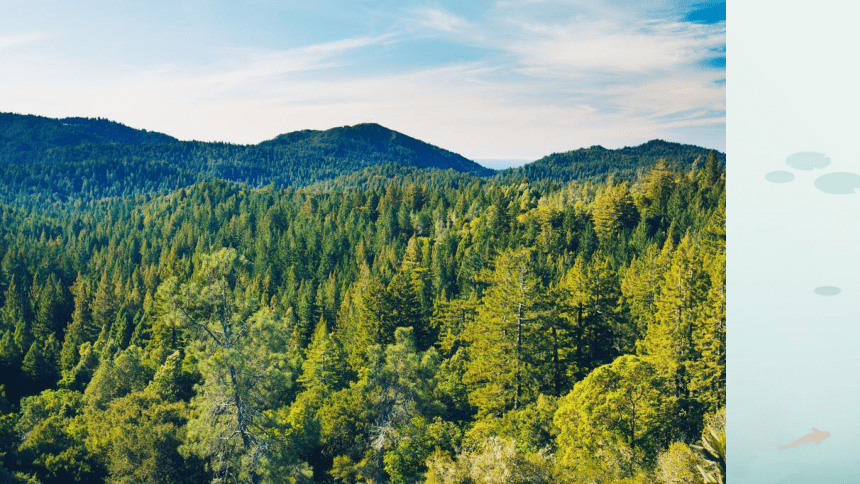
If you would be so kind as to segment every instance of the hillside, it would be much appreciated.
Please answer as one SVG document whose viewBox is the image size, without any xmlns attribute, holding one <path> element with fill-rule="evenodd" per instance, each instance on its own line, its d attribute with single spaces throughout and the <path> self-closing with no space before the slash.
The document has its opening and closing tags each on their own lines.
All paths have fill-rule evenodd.
<svg viewBox="0 0 860 484">
<path fill-rule="evenodd" d="M 641 145 L 613 150 L 598 146 L 560 153 L 555 153 L 523 166 L 501 171 L 498 176 L 502 178 L 512 177 L 533 180 L 551 179 L 558 182 L 565 182 L 573 180 L 594 180 L 601 179 L 611 172 L 616 179 L 633 179 L 640 172 L 656 164 L 658 160 L 665 159 L 669 166 L 679 169 L 691 169 L 695 166 L 700 168 L 712 150 L 692 145 L 688 145 L 658 140 L 652 140 Z M 724 153 L 714 152 L 717 159 L 724 167 L 726 158 Z"/>
<path fill-rule="evenodd" d="M 0 113 L 0 201 L 28 204 L 94 200 L 102 198 L 162 194 L 203 181 L 219 179 L 256 186 L 299 187 L 349 176 L 369 168 L 381 167 L 453 170 L 462 174 L 483 177 L 495 174 L 498 180 L 528 180 L 562 183 L 574 180 L 601 181 L 610 175 L 616 179 L 634 180 L 637 175 L 663 158 L 671 168 L 685 170 L 702 166 L 711 151 L 701 147 L 656 140 L 637 146 L 613 150 L 598 146 L 550 155 L 524 166 L 496 172 L 454 153 L 376 124 L 362 124 L 323 130 L 304 130 L 283 134 L 255 145 L 243 145 L 215 142 L 181 141 L 164 134 L 135 129 L 104 119 L 69 118 L 57 119 L 36 116 Z M 726 154 L 715 152 L 716 157 L 724 166 Z"/>
<path fill-rule="evenodd" d="M 0 172 L 5 200 L 30 199 L 34 196 L 41 200 L 63 201 L 143 194 L 164 193 L 205 180 L 222 179 L 258 186 L 301 186 L 351 173 L 372 166 L 390 164 L 397 166 L 453 170 L 485 177 L 493 172 L 461 156 L 375 124 L 341 127 L 323 131 L 302 131 L 284 134 L 256 145 L 180 141 L 167 135 L 138 130 L 108 120 L 76 118 L 57 119 L 13 114 L 0 114 Z"/>
<path fill-rule="evenodd" d="M 93 119 L 74 117 L 70 118 L 56 119 L 39 116 L 0 113 L 0 163 L 19 163 L 36 160 L 47 151 L 84 145 L 118 144 L 123 145 L 147 145 L 176 142 L 176 139 L 164 134 L 135 129 L 103 119 Z"/>
</svg>

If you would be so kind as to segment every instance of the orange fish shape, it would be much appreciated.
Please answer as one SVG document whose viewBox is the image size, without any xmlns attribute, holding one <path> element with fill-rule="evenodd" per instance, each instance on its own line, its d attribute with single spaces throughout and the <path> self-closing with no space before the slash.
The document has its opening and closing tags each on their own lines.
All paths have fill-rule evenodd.
<svg viewBox="0 0 860 484">
<path fill-rule="evenodd" d="M 830 437 L 832 435 L 826 431 L 821 431 L 813 427 L 811 433 L 801 437 L 793 442 L 789 445 L 783 445 L 778 448 L 781 449 L 786 449 L 797 446 L 801 444 L 814 442 L 816 444 L 820 444 L 824 440 Z"/>
</svg>

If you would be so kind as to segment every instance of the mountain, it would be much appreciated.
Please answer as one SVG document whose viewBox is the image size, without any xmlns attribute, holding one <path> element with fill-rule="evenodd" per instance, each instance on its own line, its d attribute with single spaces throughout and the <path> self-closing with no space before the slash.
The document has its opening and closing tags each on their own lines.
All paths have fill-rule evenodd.
<svg viewBox="0 0 860 484">
<path fill-rule="evenodd" d="M 481 176 L 491 175 L 493 171 L 461 156 L 376 124 L 362 124 L 321 131 L 306 130 L 285 134 L 255 145 L 180 141 L 164 134 L 135 129 L 103 119 L 69 118 L 59 119 L 3 113 L 0 117 L 0 173 L 5 189 L 0 197 L 8 199 L 37 194 L 43 199 L 62 201 L 148 193 L 162 193 L 204 180 L 221 179 L 253 185 L 300 186 L 341 176 L 373 166 L 391 164 L 397 166 L 451 170 Z"/>
<path fill-rule="evenodd" d="M 600 180 L 610 173 L 617 179 L 632 179 L 640 172 L 656 164 L 658 160 L 663 159 L 672 167 L 682 169 L 686 167 L 692 168 L 695 164 L 700 168 L 712 151 L 721 165 L 725 166 L 725 154 L 697 146 L 669 142 L 657 139 L 638 146 L 618 149 L 608 149 L 601 146 L 595 146 L 562 153 L 555 153 L 523 166 L 505 170 L 496 175 L 501 178 L 514 177 L 536 180 L 549 179 L 560 182 L 565 182 L 576 179 L 583 180 Z"/>
<path fill-rule="evenodd" d="M 109 144 L 132 145 L 155 144 L 176 142 L 176 139 L 164 134 L 135 129 L 104 119 L 94 119 L 74 117 L 70 118 L 56 119 L 39 116 L 8 113 L 0 113 L 0 162 L 13 163 L 32 159 L 46 150 L 93 144 Z"/>
<path fill-rule="evenodd" d="M 395 162 L 402 165 L 423 168 L 452 169 L 477 175 L 488 175 L 495 172 L 457 154 L 437 147 L 373 123 L 367 123 L 330 129 L 325 131 L 305 130 L 281 135 L 271 140 L 259 144 L 261 148 L 283 149 L 297 157 L 302 153 L 312 153 L 316 156 L 331 157 L 337 159 L 364 160 L 366 166 Z"/>
<path fill-rule="evenodd" d="M 618 179 L 631 179 L 663 158 L 672 167 L 684 169 L 704 162 L 711 151 L 700 147 L 656 140 L 638 146 L 612 150 L 598 146 L 550 155 L 524 166 L 495 172 L 459 155 L 376 124 L 361 124 L 324 130 L 304 130 L 283 134 L 253 146 L 215 142 L 181 141 L 164 134 L 135 129 L 104 119 L 72 118 L 57 119 L 0 112 L 0 201 L 32 203 L 61 202 L 147 194 L 160 194 L 203 181 L 220 179 L 257 186 L 296 187 L 349 176 L 367 169 L 388 166 L 398 169 L 440 169 L 481 177 L 494 175 L 499 179 L 523 178 L 556 182 L 579 180 L 599 181 L 610 175 Z M 726 154 L 714 152 L 716 157 L 724 166 Z"/>
</svg>

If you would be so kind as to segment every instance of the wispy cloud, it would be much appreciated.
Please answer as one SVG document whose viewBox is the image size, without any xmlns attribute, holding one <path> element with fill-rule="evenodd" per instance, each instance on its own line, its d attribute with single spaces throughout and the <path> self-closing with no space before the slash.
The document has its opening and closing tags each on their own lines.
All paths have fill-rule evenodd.
<svg viewBox="0 0 860 484">
<path fill-rule="evenodd" d="M 411 16 L 408 20 L 415 26 L 441 32 L 462 34 L 465 30 L 475 28 L 472 24 L 463 17 L 450 12 L 439 7 L 430 7 L 427 6 L 410 9 Z"/>
<path fill-rule="evenodd" d="M 694 63 L 714 55 L 715 51 L 725 44 L 725 25 L 709 26 L 690 23 L 665 23 L 649 22 L 636 25 L 626 25 L 603 21 L 593 21 L 584 23 L 571 22 L 563 25 L 520 24 L 520 37 L 510 44 L 510 50 L 519 55 L 524 66 L 552 75 L 572 76 L 591 71 L 629 73 L 633 72 L 666 71 Z"/>
<path fill-rule="evenodd" d="M 11 35 L 0 35 L 0 49 L 6 49 L 31 44 L 45 39 L 48 36 L 42 32 L 32 32 L 28 33 Z"/>
</svg>

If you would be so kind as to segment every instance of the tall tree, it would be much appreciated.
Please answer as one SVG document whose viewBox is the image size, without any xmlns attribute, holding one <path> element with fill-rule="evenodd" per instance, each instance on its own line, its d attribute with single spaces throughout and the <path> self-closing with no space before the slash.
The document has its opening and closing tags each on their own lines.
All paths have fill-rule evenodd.
<svg viewBox="0 0 860 484">
<path fill-rule="evenodd" d="M 535 354 L 544 323 L 541 300 L 541 288 L 534 267 L 533 250 L 505 251 L 496 258 L 494 271 L 489 275 L 490 286 L 484 294 L 477 319 L 466 327 L 465 338 L 470 344 L 471 362 L 465 375 L 466 383 L 471 386 L 470 402 L 478 408 L 481 415 L 500 415 L 508 410 L 517 408 L 535 397 L 539 386 L 538 365 L 544 355 Z"/>
<path fill-rule="evenodd" d="M 637 467 L 650 464 L 661 447 L 668 443 L 670 424 L 675 417 L 676 401 L 668 390 L 669 383 L 653 361 L 626 354 L 610 364 L 599 367 L 575 385 L 573 390 L 560 401 L 554 419 L 560 431 L 558 439 L 561 463 L 575 467 L 599 466 L 608 480 L 632 476 Z"/>
<path fill-rule="evenodd" d="M 595 200 L 592 211 L 594 229 L 598 236 L 603 240 L 613 237 L 623 230 L 634 227 L 639 216 L 628 186 L 625 182 L 617 185 L 607 187 Z"/>
<path fill-rule="evenodd" d="M 191 280 L 180 286 L 166 309 L 176 313 L 200 336 L 196 351 L 203 382 L 192 402 L 193 412 L 189 422 L 187 451 L 208 460 L 215 482 L 260 482 L 267 471 L 286 464 L 279 459 L 289 456 L 282 449 L 284 443 L 276 439 L 269 413 L 288 397 L 295 363 L 284 327 L 279 327 L 278 317 L 267 308 L 258 308 L 258 298 L 244 294 L 241 260 L 234 249 L 222 249 L 213 253 L 202 255 Z"/>
</svg>

